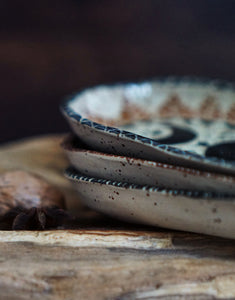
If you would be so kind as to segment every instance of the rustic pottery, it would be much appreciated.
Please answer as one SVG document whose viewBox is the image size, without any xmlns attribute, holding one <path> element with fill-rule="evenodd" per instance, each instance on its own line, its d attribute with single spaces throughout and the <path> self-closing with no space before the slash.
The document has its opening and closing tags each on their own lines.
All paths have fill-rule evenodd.
<svg viewBox="0 0 235 300">
<path fill-rule="evenodd" d="M 235 196 L 230 196 L 225 194 L 202 192 L 186 190 L 177 190 L 137 185 L 90 177 L 81 175 L 73 169 L 69 168 L 66 172 L 67 177 L 72 180 L 80 198 L 86 205 L 96 210 L 129 222 L 133 222 L 175 229 L 207 234 L 229 238 L 235 238 L 235 223 L 234 219 L 235 211 Z"/>
<path fill-rule="evenodd" d="M 72 129 L 81 140 L 94 149 L 99 151 L 176 165 L 208 171 L 231 174 L 235 174 L 235 93 L 235 89 L 233 85 L 226 82 L 187 78 L 165 78 L 141 83 L 118 84 L 111 86 L 106 85 L 90 88 L 72 97 L 62 106 L 62 110 Z"/>
<path fill-rule="evenodd" d="M 213 173 L 200 171 L 193 169 L 145 160 L 109 154 L 91 150 L 78 139 L 74 136 L 70 135 L 64 139 L 62 146 L 72 166 L 81 173 L 91 177 L 97 177 L 114 181 L 126 182 L 130 184 L 146 185 L 164 187 L 171 189 L 187 189 L 197 191 L 225 193 L 230 194 L 235 194 L 235 177 Z"/>
</svg>

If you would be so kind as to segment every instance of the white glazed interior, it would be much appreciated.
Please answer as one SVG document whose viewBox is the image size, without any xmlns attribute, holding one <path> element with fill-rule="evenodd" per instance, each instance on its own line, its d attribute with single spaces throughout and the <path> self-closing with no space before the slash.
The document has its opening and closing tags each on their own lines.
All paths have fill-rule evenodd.
<svg viewBox="0 0 235 300">
<path fill-rule="evenodd" d="M 133 84 L 111 86 L 101 86 L 85 90 L 70 100 L 64 110 L 66 116 L 74 132 L 86 143 L 94 149 L 104 152 L 145 159 L 208 171 L 235 174 L 235 164 L 230 159 L 218 157 L 208 157 L 207 149 L 215 145 L 234 142 L 235 138 L 235 88 L 229 85 L 219 85 L 215 82 L 201 82 L 182 79 L 171 79 Z M 170 136 L 173 131 L 173 127 L 194 134 L 194 138 L 175 143 L 164 142 L 162 138 Z M 119 132 L 113 131 L 113 127 L 118 127 Z M 128 133 L 132 133 L 132 138 Z"/>
<path fill-rule="evenodd" d="M 117 85 L 112 87 L 106 86 L 99 86 L 94 88 L 88 89 L 81 93 L 70 102 L 70 107 L 77 113 L 93 121 L 103 120 L 103 124 L 109 125 L 114 123 L 119 125 L 134 120 L 158 117 L 174 117 L 176 116 L 211 119 L 223 119 L 231 122 L 235 121 L 233 117 L 229 118 L 229 112 L 235 109 L 235 91 L 232 89 L 220 89 L 213 83 L 206 84 L 198 83 L 193 83 L 189 81 L 176 82 L 170 79 L 162 82 L 153 81 L 140 84 Z M 167 102 L 171 103 L 169 111 L 163 111 Z M 205 105 L 205 101 L 208 105 L 208 109 L 205 113 Z M 219 110 L 219 114 L 216 116 L 216 110 Z M 125 113 L 130 110 L 129 114 Z"/>
</svg>

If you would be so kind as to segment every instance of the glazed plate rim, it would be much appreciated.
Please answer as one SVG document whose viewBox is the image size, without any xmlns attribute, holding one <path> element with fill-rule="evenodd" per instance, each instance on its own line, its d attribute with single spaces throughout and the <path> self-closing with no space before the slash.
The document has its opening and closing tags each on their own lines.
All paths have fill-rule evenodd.
<svg viewBox="0 0 235 300">
<path fill-rule="evenodd" d="M 113 88 L 119 86 L 126 86 L 130 84 L 155 83 L 165 83 L 182 84 L 186 83 L 194 85 L 192 84 L 210 85 L 222 91 L 225 90 L 233 90 L 235 94 L 235 84 L 225 80 L 211 79 L 200 77 L 192 77 L 188 76 L 184 77 L 170 77 L 163 77 L 155 78 L 148 80 L 132 82 L 128 82 L 111 84 L 103 84 L 90 87 L 86 89 L 82 89 L 80 92 L 74 93 L 63 101 L 61 107 L 61 111 L 66 115 L 74 122 L 79 124 L 85 126 L 92 128 L 98 131 L 121 137 L 130 141 L 134 141 L 149 147 L 157 149 L 158 151 L 170 153 L 172 156 L 181 157 L 197 162 L 202 162 L 207 163 L 211 165 L 221 167 L 225 167 L 231 169 L 235 168 L 235 161 L 226 161 L 226 160 L 214 157 L 207 157 L 190 151 L 182 150 L 174 146 L 170 146 L 166 144 L 159 144 L 156 140 L 146 137 L 124 130 L 115 127 L 103 125 L 100 123 L 94 122 L 88 119 L 77 113 L 70 107 L 70 103 L 81 94 L 86 91 L 91 91 L 99 87 Z"/>
<path fill-rule="evenodd" d="M 66 169 L 64 173 L 65 177 L 76 182 L 86 182 L 90 183 L 99 184 L 103 186 L 109 186 L 119 188 L 125 190 L 136 190 L 143 191 L 151 193 L 159 193 L 173 197 L 179 196 L 188 198 L 208 200 L 226 201 L 230 201 L 235 202 L 235 195 L 219 193 L 209 192 L 192 191 L 184 190 L 175 190 L 163 188 L 159 188 L 155 186 L 133 184 L 98 178 L 86 176 L 78 172 L 75 168 L 70 166 Z"/>
<path fill-rule="evenodd" d="M 140 163 L 144 166 L 154 167 L 159 168 L 172 170 L 173 168 L 175 171 L 182 172 L 187 172 L 187 173 L 192 175 L 216 177 L 224 178 L 233 180 L 235 183 L 235 176 L 234 176 L 230 174 L 226 174 L 216 173 L 211 171 L 207 171 L 199 170 L 195 168 L 185 167 L 186 166 L 173 165 L 166 163 L 158 162 L 145 159 L 138 158 L 121 155 L 106 153 L 95 150 L 86 149 L 82 148 L 77 148 L 73 146 L 72 145 L 72 140 L 76 138 L 78 139 L 79 138 L 75 136 L 77 135 L 68 134 L 64 139 L 61 144 L 61 146 L 63 150 L 69 153 L 86 153 L 90 154 L 94 157 L 98 158 L 99 157 L 105 158 L 111 160 L 111 158 L 113 158 L 118 161 L 127 161 L 127 159 L 132 160 L 135 164 Z"/>
</svg>

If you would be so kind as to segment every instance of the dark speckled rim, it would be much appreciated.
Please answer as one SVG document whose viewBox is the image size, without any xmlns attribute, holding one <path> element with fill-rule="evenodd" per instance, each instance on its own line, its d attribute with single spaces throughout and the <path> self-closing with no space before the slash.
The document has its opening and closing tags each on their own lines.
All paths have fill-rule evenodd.
<svg viewBox="0 0 235 300">
<path fill-rule="evenodd" d="M 98 183 L 102 185 L 108 185 L 113 186 L 118 188 L 122 188 L 130 190 L 136 190 L 134 189 L 151 192 L 156 192 L 169 195 L 172 196 L 183 196 L 191 198 L 215 199 L 222 200 L 220 199 L 225 199 L 235 201 L 235 195 L 221 193 L 205 192 L 196 191 L 182 190 L 173 190 L 164 188 L 160 188 L 146 185 L 141 185 L 131 184 L 124 182 L 120 182 L 109 180 L 91 177 L 85 176 L 77 171 L 72 167 L 68 167 L 65 171 L 65 173 L 64 173 L 67 178 L 76 182 L 82 181 L 83 182 Z"/>
<path fill-rule="evenodd" d="M 235 161 L 227 161 L 223 159 L 219 159 L 215 157 L 207 157 L 188 151 L 181 150 L 181 149 L 164 144 L 159 144 L 156 140 L 149 138 L 127 131 L 118 129 L 118 128 L 103 125 L 83 117 L 71 109 L 70 104 L 74 99 L 74 98 L 85 91 L 90 90 L 98 87 L 96 86 L 81 91 L 72 95 L 63 102 L 61 106 L 61 111 L 70 118 L 74 121 L 83 125 L 93 128 L 97 130 L 106 132 L 115 135 L 126 138 L 130 140 L 134 140 L 137 142 L 148 145 L 161 151 L 170 153 L 174 156 L 183 156 L 188 159 L 198 162 L 204 162 L 216 167 L 216 166 L 220 166 L 225 167 L 231 169 L 235 168 Z M 229 82 L 221 80 L 213 80 L 205 78 L 189 77 L 166 77 L 164 78 L 158 78 L 150 80 L 146 80 L 142 82 L 135 82 L 138 84 L 147 82 L 152 83 L 156 82 L 161 83 L 165 83 L 182 84 L 186 83 L 191 84 L 195 84 L 208 85 L 213 86 L 221 91 L 232 90 L 235 94 L 235 85 Z M 125 86 L 133 83 L 117 83 L 119 84 L 107 85 L 100 85 L 100 87 L 103 86 L 111 88 L 118 86 Z"/>
</svg>

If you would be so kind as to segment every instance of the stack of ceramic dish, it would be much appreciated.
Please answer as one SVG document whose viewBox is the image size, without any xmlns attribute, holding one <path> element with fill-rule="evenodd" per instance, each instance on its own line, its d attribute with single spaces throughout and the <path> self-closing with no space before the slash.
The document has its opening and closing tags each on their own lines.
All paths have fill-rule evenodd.
<svg viewBox="0 0 235 300">
<path fill-rule="evenodd" d="M 235 89 L 233 85 L 224 82 L 179 78 L 168 78 L 135 84 L 120 84 L 112 86 L 100 86 L 88 89 L 72 97 L 63 105 L 62 110 L 74 133 L 65 140 L 63 145 L 72 166 L 66 170 L 66 176 L 74 182 L 80 197 L 88 206 L 106 214 L 132 222 L 221 236 L 235 239 Z"/>
</svg>

